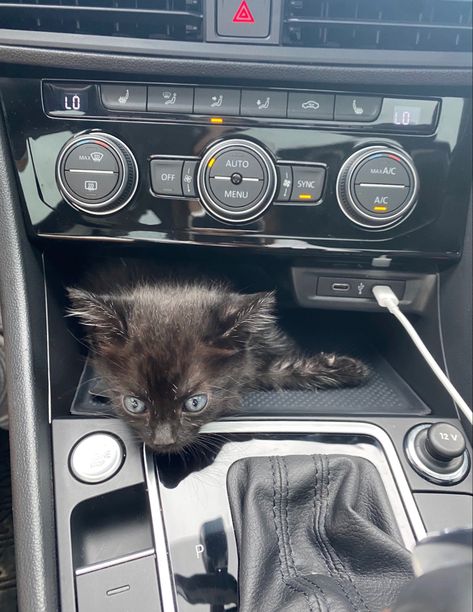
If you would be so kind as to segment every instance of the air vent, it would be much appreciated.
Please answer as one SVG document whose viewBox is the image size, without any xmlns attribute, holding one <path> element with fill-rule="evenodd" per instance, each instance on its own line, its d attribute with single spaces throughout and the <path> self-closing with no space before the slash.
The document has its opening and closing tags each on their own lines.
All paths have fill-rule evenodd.
<svg viewBox="0 0 473 612">
<path fill-rule="evenodd" d="M 130 38 L 153 39 L 180 41 L 201 41 L 203 37 L 202 0 L 24 0 L 14 2 L 7 0 L 0 0 L 0 29 L 8 29 L 122 37 Z"/>
<path fill-rule="evenodd" d="M 285 0 L 284 17 L 283 44 L 287 46 L 326 48 L 435 51 L 472 51 L 472 0 Z"/>
</svg>

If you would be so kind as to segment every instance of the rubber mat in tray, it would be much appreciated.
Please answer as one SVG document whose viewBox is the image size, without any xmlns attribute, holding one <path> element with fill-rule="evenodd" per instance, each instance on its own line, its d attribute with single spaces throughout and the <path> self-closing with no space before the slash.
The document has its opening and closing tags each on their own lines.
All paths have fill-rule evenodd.
<svg viewBox="0 0 473 612">
<path fill-rule="evenodd" d="M 360 356 L 371 369 L 371 374 L 368 382 L 360 387 L 323 390 L 317 391 L 270 391 L 250 392 L 243 396 L 240 408 L 233 413 L 231 417 L 238 416 L 285 416 L 336 415 L 352 414 L 365 415 L 425 415 L 430 413 L 429 409 L 420 398 L 378 352 L 373 351 Z M 113 413 L 106 392 L 106 387 L 87 361 L 71 409 L 72 414 L 81 415 L 108 416 Z"/>
</svg>

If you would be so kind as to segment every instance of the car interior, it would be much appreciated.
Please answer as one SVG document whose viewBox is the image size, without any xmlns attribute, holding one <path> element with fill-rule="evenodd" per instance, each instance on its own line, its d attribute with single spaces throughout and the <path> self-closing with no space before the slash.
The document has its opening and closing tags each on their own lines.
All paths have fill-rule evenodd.
<svg viewBox="0 0 473 612">
<path fill-rule="evenodd" d="M 9 612 L 472 612 L 472 456 L 472 0 L 0 0 L 0 611 Z M 70 315 L 70 287 L 81 287 L 85 278 L 118 263 L 140 270 L 163 266 L 172 275 L 184 267 L 222 276 L 241 295 L 274 292 L 278 324 L 304 354 L 350 355 L 366 364 L 370 373 L 362 385 L 336 388 L 249 388 L 228 412 L 198 429 L 198 446 L 182 452 L 155 453 L 115 411 L 112 390 L 96 366 L 86 327 Z"/>
</svg>

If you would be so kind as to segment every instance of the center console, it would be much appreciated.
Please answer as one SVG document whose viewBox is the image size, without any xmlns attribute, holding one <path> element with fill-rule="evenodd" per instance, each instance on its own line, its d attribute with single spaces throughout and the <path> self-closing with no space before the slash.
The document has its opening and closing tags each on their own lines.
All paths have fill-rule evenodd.
<svg viewBox="0 0 473 612">
<path fill-rule="evenodd" d="M 394 87 L 286 86 L 178 79 L 158 81 L 70 78 L 49 74 L 44 78 L 0 78 L 0 88 L 9 144 L 27 235 L 42 255 L 37 261 L 44 283 L 45 317 L 47 400 L 53 458 L 55 537 L 61 610 L 69 612 L 116 612 L 138 608 L 143 612 L 238 610 L 239 560 L 226 482 L 230 466 L 243 457 L 338 455 L 366 458 L 377 469 L 393 512 L 401 544 L 410 550 L 426 533 L 471 523 L 471 449 L 451 401 L 388 315 L 381 314 L 371 292 L 376 283 L 388 284 L 399 298 L 402 309 L 415 317 L 436 357 L 444 351 L 439 323 L 439 274 L 461 261 L 472 179 L 464 170 L 471 165 L 471 100 L 462 96 L 419 94 L 413 86 L 400 93 Z M 179 457 L 153 456 L 113 414 L 107 392 L 88 361 L 81 330 L 65 319 L 65 287 L 76 285 L 102 261 L 119 258 L 138 264 L 220 266 L 242 292 L 277 289 L 281 323 L 306 351 L 331 350 L 360 356 L 373 372 L 365 387 L 317 392 L 250 392 L 232 416 L 202 428 L 199 446 Z"/>
</svg>

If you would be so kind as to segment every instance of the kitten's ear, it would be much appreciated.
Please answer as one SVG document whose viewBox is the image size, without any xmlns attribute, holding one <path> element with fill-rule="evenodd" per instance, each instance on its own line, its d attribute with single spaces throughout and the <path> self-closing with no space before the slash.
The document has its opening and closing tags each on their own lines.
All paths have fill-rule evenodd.
<svg viewBox="0 0 473 612">
<path fill-rule="evenodd" d="M 67 293 L 72 306 L 68 310 L 68 315 L 73 316 L 78 318 L 81 324 L 87 328 L 90 341 L 98 347 L 102 344 L 113 342 L 119 342 L 125 340 L 127 336 L 127 314 L 126 309 L 122 301 L 107 295 L 101 295 L 78 288 L 67 288 Z"/>
<path fill-rule="evenodd" d="M 225 309 L 221 321 L 221 333 L 217 341 L 218 345 L 227 347 L 237 349 L 247 342 L 251 336 L 255 335 L 255 341 L 257 341 L 259 336 L 264 335 L 273 330 L 276 322 L 276 318 L 274 313 L 276 304 L 275 294 L 271 292 L 269 293 L 261 293 L 246 295 L 235 294 L 232 299 Z"/>
</svg>

